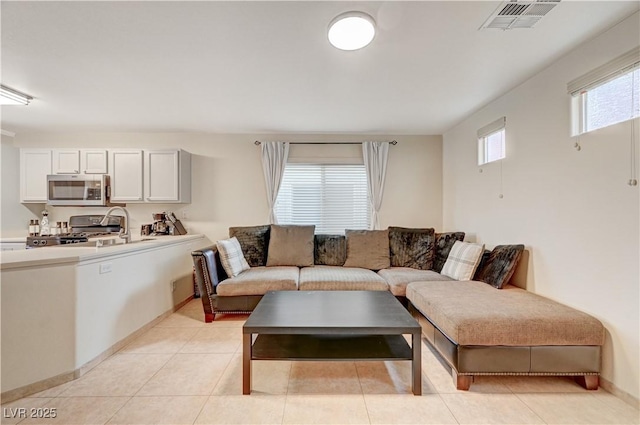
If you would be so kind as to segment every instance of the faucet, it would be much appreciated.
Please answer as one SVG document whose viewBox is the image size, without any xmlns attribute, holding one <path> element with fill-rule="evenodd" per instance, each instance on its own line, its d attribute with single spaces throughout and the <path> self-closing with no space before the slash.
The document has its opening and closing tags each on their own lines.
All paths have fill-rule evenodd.
<svg viewBox="0 0 640 425">
<path fill-rule="evenodd" d="M 100 220 L 100 225 L 104 226 L 108 224 L 108 219 L 113 211 L 116 209 L 119 209 L 123 211 L 125 215 L 124 226 L 124 231 L 122 228 L 120 229 L 119 238 L 124 239 L 124 243 L 128 243 L 131 242 L 131 237 L 129 224 L 130 220 L 128 211 L 124 207 L 120 206 L 114 206 L 109 209 L 105 214 L 101 221 Z"/>
</svg>

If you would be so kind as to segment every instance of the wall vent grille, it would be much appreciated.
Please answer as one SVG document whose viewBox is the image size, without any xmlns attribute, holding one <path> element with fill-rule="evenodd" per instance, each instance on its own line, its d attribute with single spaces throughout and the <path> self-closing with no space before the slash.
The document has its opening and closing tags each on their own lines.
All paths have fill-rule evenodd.
<svg viewBox="0 0 640 425">
<path fill-rule="evenodd" d="M 559 4 L 561 0 L 531 0 L 527 1 L 521 0 L 511 0 L 503 3 L 495 10 L 479 29 L 500 29 L 504 30 L 518 28 L 531 28 L 539 22 L 541 18 L 548 14 L 554 8 Z"/>
</svg>

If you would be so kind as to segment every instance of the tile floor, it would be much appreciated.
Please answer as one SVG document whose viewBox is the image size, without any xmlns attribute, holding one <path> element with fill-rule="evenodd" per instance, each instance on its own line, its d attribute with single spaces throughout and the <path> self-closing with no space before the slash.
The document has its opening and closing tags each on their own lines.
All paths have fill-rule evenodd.
<svg viewBox="0 0 640 425">
<path fill-rule="evenodd" d="M 246 316 L 224 316 L 210 324 L 205 324 L 200 300 L 193 300 L 79 379 L 3 406 L 0 423 L 40 424 L 640 424 L 640 414 L 637 410 L 603 390 L 586 391 L 568 378 L 506 377 L 478 377 L 468 393 L 454 389 L 448 370 L 425 345 L 423 349 L 423 396 L 417 397 L 410 393 L 410 362 L 254 362 L 252 396 L 241 396 L 241 328 Z M 20 408 L 32 409 L 56 409 L 56 418 L 20 418 Z"/>
</svg>

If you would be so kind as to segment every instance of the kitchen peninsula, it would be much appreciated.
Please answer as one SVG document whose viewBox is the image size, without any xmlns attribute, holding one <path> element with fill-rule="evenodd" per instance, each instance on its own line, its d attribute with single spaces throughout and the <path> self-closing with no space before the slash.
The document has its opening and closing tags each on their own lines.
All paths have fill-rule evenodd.
<svg viewBox="0 0 640 425">
<path fill-rule="evenodd" d="M 191 251 L 212 244 L 204 235 L 187 235 L 183 236 L 165 236 L 147 240 L 135 240 L 131 243 L 89 247 L 65 246 L 2 252 L 0 258 L 2 294 L 1 306 L 2 324 L 2 400 L 6 402 L 77 378 L 128 342 L 135 334 L 145 329 L 193 295 Z"/>
</svg>

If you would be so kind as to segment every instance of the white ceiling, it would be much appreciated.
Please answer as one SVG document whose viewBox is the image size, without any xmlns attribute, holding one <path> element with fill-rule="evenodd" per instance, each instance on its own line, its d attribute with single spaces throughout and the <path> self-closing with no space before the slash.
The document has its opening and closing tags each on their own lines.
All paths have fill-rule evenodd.
<svg viewBox="0 0 640 425">
<path fill-rule="evenodd" d="M 353 2 L 27 2 L 1 2 L 2 84 L 27 93 L 35 98 L 29 107 L 2 107 L 2 129 L 14 132 L 39 131 L 193 131 L 224 133 L 321 133 L 440 134 L 488 102 L 516 86 L 582 42 L 598 34 L 638 10 L 639 1 L 563 1 L 532 29 L 510 30 L 477 30 L 501 2 L 497 1 Z M 378 23 L 378 33 L 372 44 L 360 51 L 344 52 L 331 47 L 326 38 L 327 25 L 337 14 L 355 9 L 370 13 Z"/>
</svg>

